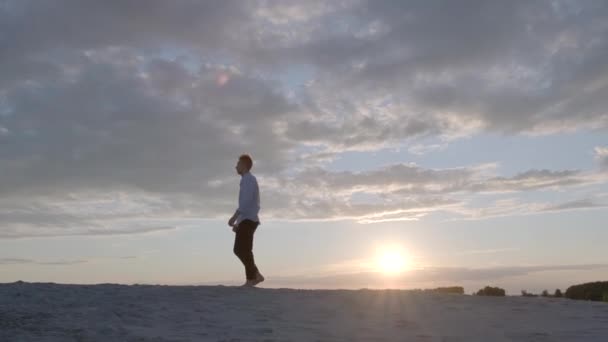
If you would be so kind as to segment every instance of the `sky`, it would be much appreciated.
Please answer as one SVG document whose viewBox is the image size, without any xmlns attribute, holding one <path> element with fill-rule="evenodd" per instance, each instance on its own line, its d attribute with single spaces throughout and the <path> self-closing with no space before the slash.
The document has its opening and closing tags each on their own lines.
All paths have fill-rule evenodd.
<svg viewBox="0 0 608 342">
<path fill-rule="evenodd" d="M 460 284 L 468 293 L 486 285 L 501 286 L 509 292 L 552 290 L 588 281 L 608 280 L 608 112 L 608 3 L 604 1 L 443 1 L 325 0 L 177 1 L 7 0 L 0 3 L 0 282 L 24 281 L 70 283 L 241 284 L 245 271 L 232 252 L 234 234 L 226 223 L 237 207 L 239 176 L 234 170 L 239 154 L 251 154 L 261 193 L 261 223 L 255 235 L 254 255 L 268 287 L 323 288 L 425 288 Z"/>
</svg>

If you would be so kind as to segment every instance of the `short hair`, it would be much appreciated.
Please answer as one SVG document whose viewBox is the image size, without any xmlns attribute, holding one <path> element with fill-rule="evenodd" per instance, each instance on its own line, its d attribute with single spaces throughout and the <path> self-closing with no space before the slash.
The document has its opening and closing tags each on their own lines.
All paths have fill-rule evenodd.
<svg viewBox="0 0 608 342">
<path fill-rule="evenodd" d="M 242 161 L 245 165 L 249 171 L 252 168 L 253 164 L 252 158 L 247 154 L 243 154 L 239 157 L 239 161 Z"/>
</svg>

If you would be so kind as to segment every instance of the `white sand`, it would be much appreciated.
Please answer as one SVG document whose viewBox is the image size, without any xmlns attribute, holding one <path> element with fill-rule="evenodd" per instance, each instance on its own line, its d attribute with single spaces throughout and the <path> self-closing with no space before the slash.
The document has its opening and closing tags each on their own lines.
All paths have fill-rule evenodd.
<svg viewBox="0 0 608 342">
<path fill-rule="evenodd" d="M 511 297 L 499 298 L 421 293 L 404 291 L 362 290 L 355 291 L 333 290 L 247 289 L 217 286 L 171 286 L 73 285 L 12 283 L 0 285 L 0 341 L 476 341 L 608 341 L 608 304 L 560 299 Z"/>
</svg>

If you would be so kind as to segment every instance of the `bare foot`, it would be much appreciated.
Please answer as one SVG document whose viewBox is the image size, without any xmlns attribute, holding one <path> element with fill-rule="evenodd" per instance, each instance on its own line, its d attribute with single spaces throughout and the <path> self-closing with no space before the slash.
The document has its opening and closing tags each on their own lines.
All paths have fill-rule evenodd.
<svg viewBox="0 0 608 342">
<path fill-rule="evenodd" d="M 266 279 L 258 272 L 255 279 L 248 280 L 240 287 L 254 287 L 258 284 L 264 281 Z"/>
<path fill-rule="evenodd" d="M 264 281 L 265 279 L 261 273 L 257 272 L 256 275 L 256 277 L 252 282 L 254 286 Z"/>
</svg>

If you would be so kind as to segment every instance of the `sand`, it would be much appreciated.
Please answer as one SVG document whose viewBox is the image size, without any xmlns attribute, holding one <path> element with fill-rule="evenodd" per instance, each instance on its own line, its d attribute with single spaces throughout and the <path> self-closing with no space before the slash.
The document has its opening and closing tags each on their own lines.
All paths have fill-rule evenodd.
<svg viewBox="0 0 608 342">
<path fill-rule="evenodd" d="M 551 298 L 497 297 L 439 294 L 392 290 L 336 290 L 250 289 L 222 286 L 91 285 L 66 285 L 47 283 L 18 283 L 0 284 L 0 341 L 306 341 L 597 341 L 608 342 L 608 303 L 590 302 Z"/>
</svg>

